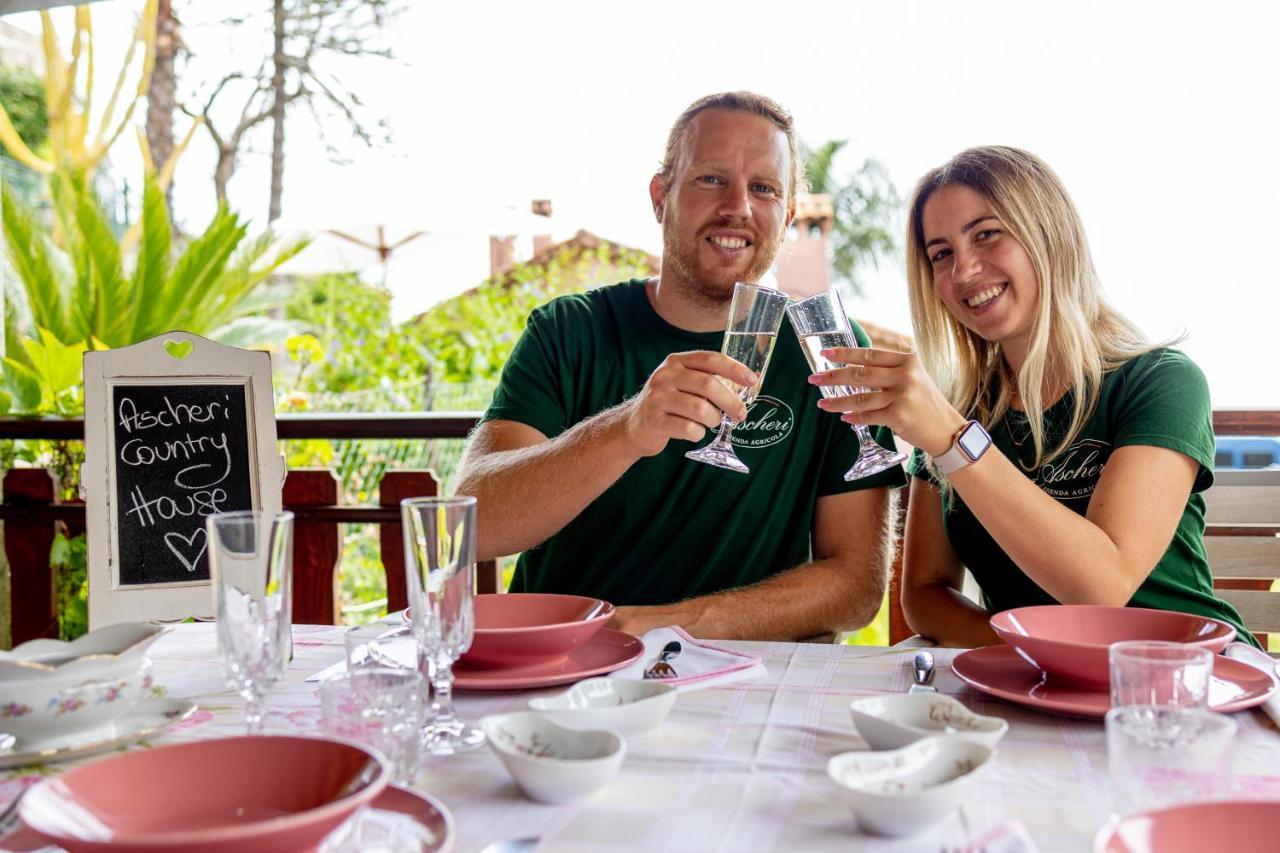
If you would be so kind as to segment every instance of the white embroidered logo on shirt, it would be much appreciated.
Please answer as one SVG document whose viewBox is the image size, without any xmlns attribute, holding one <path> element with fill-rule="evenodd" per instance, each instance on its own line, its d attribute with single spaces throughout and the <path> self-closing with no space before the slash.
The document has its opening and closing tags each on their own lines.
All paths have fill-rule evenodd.
<svg viewBox="0 0 1280 853">
<path fill-rule="evenodd" d="M 794 412 L 786 402 L 770 396 L 760 396 L 749 406 L 746 420 L 736 426 L 731 435 L 731 442 L 738 447 L 746 449 L 756 449 L 770 446 L 785 440 L 792 431 L 795 421 Z"/>
<path fill-rule="evenodd" d="M 1109 443 L 1093 439 L 1085 439 L 1072 445 L 1058 457 L 1043 466 L 1036 474 L 1035 481 L 1046 494 L 1059 500 L 1087 498 L 1092 495 L 1112 449 Z"/>
</svg>

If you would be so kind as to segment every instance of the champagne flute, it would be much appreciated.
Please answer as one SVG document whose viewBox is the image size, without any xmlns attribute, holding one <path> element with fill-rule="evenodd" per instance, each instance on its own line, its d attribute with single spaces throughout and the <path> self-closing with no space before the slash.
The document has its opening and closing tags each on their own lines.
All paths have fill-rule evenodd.
<svg viewBox="0 0 1280 853">
<path fill-rule="evenodd" d="M 776 290 L 740 282 L 735 284 L 721 352 L 755 372 L 758 378 L 753 385 L 743 386 L 723 377 L 719 377 L 748 407 L 754 401 L 760 389 L 784 314 L 787 297 Z M 718 433 L 710 444 L 685 454 L 687 458 L 747 474 L 750 469 L 737 456 L 729 440 L 734 424 L 726 414 L 722 414 L 722 422 Z"/>
<path fill-rule="evenodd" d="M 843 365 L 829 360 L 821 355 L 821 350 L 835 348 L 855 348 L 859 346 L 837 291 L 828 290 L 787 306 L 787 313 L 798 337 L 805 356 L 814 372 L 823 372 Z M 853 481 L 885 470 L 906 461 L 906 454 L 880 446 L 872 437 L 869 430 L 863 424 L 852 424 L 860 444 L 859 454 L 853 465 L 844 475 L 845 481 Z M 861 390 L 843 385 L 833 386 L 820 386 L 821 395 L 829 398 L 850 396 Z"/>
<path fill-rule="evenodd" d="M 292 553 L 293 513 L 287 512 L 244 511 L 209 515 L 206 520 L 209 562 L 215 588 L 218 645 L 229 683 L 245 701 L 244 715 L 248 735 L 260 734 L 267 691 L 283 675 L 291 651 Z"/>
<path fill-rule="evenodd" d="M 455 716 L 452 700 L 453 677 L 452 664 L 471 647 L 474 629 L 474 575 L 476 543 L 476 498 L 460 496 L 452 498 L 412 498 L 401 501 L 407 582 L 412 628 L 418 651 L 419 666 L 434 695 L 429 723 L 423 728 L 423 746 L 430 754 L 451 755 L 477 747 L 486 742 L 484 732 Z"/>
</svg>

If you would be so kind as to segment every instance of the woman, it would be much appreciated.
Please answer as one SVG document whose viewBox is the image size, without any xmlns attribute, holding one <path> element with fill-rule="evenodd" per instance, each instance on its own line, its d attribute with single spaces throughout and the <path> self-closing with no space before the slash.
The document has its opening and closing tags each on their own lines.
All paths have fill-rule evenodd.
<svg viewBox="0 0 1280 853">
<path fill-rule="evenodd" d="M 997 642 L 987 616 L 1012 607 L 1056 603 L 1124 605 L 1186 611 L 1226 620 L 1250 643 L 1236 610 L 1215 596 L 1203 542 L 1205 489 L 1211 485 L 1214 446 L 1208 390 L 1203 374 L 1182 352 L 1145 342 L 1136 328 L 1104 302 L 1078 213 L 1057 176 L 1037 157 L 1010 147 L 968 149 L 921 180 L 913 196 L 907 233 L 908 279 L 919 356 L 879 350 L 831 349 L 829 358 L 849 366 L 813 376 L 811 382 L 876 389 L 818 403 L 848 421 L 885 424 L 916 448 L 905 541 L 903 605 L 912 628 L 942 645 L 969 647 Z M 966 599 L 959 590 L 966 565 L 982 587 L 985 609 Z"/>
</svg>

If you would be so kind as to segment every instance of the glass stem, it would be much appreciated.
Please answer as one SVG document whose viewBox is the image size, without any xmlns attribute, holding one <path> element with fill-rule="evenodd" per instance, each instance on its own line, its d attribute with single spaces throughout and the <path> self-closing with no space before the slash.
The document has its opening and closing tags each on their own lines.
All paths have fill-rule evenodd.
<svg viewBox="0 0 1280 853">
<path fill-rule="evenodd" d="M 250 698 L 246 699 L 244 711 L 247 735 L 258 735 L 262 733 L 265 704 L 265 695 L 257 691 L 252 691 Z"/>
<path fill-rule="evenodd" d="M 718 433 L 715 439 L 712 443 L 713 446 L 722 446 L 727 444 L 731 433 L 735 425 L 726 415 L 722 415 L 722 422 Z"/>
<path fill-rule="evenodd" d="M 434 668 L 434 675 L 432 686 L 435 699 L 434 705 L 438 720 L 449 721 L 453 719 L 452 700 L 452 688 L 453 678 L 451 666 L 437 664 Z"/>
</svg>

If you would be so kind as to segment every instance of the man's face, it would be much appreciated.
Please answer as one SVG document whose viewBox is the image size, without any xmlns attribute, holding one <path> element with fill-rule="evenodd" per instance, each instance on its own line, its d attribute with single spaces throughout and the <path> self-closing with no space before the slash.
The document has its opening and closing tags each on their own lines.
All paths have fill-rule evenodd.
<svg viewBox="0 0 1280 853">
<path fill-rule="evenodd" d="M 668 184 L 657 175 L 650 184 L 651 197 L 664 229 L 663 279 L 673 278 L 717 301 L 730 299 L 735 281 L 756 282 L 770 267 L 794 213 L 794 205 L 789 201 L 791 166 L 789 148 L 784 132 L 767 119 L 744 112 L 712 109 L 697 114 L 684 132 L 679 155 Z"/>
</svg>

